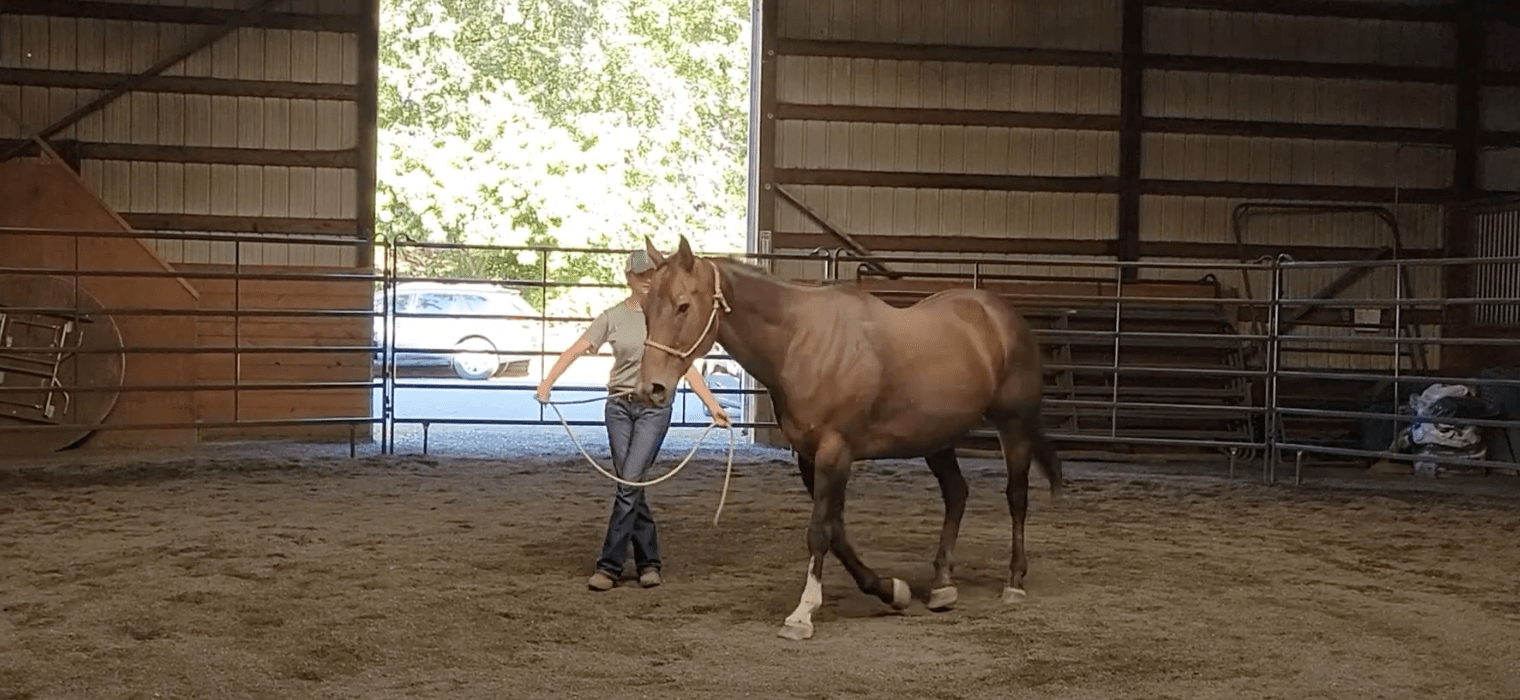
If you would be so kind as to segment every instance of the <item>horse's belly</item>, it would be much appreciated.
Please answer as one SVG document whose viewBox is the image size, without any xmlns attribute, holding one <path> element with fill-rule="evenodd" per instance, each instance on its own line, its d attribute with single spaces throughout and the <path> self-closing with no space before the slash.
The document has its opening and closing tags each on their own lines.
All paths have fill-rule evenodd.
<svg viewBox="0 0 1520 700">
<path fill-rule="evenodd" d="M 983 424 L 983 406 L 976 404 L 964 404 L 955 406 L 925 406 L 881 418 L 872 426 L 864 450 L 872 458 L 895 458 L 920 456 L 941 450 L 952 445 L 969 431 Z"/>
</svg>

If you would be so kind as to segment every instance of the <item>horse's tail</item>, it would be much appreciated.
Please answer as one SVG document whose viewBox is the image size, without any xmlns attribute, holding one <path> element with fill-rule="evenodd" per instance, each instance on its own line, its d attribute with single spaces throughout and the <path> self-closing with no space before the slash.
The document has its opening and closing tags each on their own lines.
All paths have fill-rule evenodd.
<svg viewBox="0 0 1520 700">
<path fill-rule="evenodd" d="M 1064 489 L 1064 479 L 1061 461 L 1056 451 L 1045 435 L 1036 409 L 1031 417 L 1025 421 L 1026 438 L 1030 445 L 1033 459 L 1039 464 L 1049 483 L 1050 493 L 1053 499 L 1060 499 Z"/>
</svg>

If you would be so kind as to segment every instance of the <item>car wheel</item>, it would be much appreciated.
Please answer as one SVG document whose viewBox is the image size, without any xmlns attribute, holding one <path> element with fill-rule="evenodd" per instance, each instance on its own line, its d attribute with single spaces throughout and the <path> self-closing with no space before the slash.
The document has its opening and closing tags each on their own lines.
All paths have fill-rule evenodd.
<svg viewBox="0 0 1520 700">
<path fill-rule="evenodd" d="M 459 342 L 455 347 L 451 365 L 459 378 L 470 380 L 482 380 L 490 378 L 498 371 L 500 365 L 495 346 L 485 339 L 478 337 L 471 337 Z"/>
</svg>

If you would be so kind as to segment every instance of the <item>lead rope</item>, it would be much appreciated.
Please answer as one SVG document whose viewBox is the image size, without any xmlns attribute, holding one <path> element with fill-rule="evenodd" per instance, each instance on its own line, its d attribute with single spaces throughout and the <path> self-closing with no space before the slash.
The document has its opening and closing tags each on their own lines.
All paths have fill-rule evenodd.
<svg viewBox="0 0 1520 700">
<path fill-rule="evenodd" d="M 576 436 L 574 431 L 558 408 L 559 404 L 574 404 L 589 403 L 629 395 L 626 392 L 582 401 L 544 402 L 551 406 L 560 420 L 566 431 L 585 459 L 601 474 L 614 482 L 628 486 L 641 488 L 658 484 L 674 476 L 686 466 L 701 446 L 712 429 L 719 426 L 716 421 L 711 422 L 703 432 L 697 443 L 679 464 L 663 476 L 644 482 L 635 482 L 626 480 L 608 471 L 588 453 Z M 713 520 L 714 525 L 718 524 L 730 485 L 735 447 L 734 429 L 731 424 L 728 428 L 729 436 L 729 449 L 723 486 Z"/>
</svg>

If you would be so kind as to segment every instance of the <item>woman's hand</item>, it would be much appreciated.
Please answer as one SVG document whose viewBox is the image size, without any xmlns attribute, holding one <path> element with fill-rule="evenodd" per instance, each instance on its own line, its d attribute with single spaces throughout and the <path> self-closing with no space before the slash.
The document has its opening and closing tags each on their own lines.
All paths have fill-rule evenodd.
<svg viewBox="0 0 1520 700">
<path fill-rule="evenodd" d="M 731 420 L 722 406 L 715 402 L 708 404 L 708 408 L 712 415 L 713 421 L 721 427 L 727 428 L 731 427 Z"/>
<path fill-rule="evenodd" d="M 540 403 L 547 403 L 549 402 L 552 383 L 547 379 L 540 383 L 535 393 L 535 396 Z"/>
</svg>

